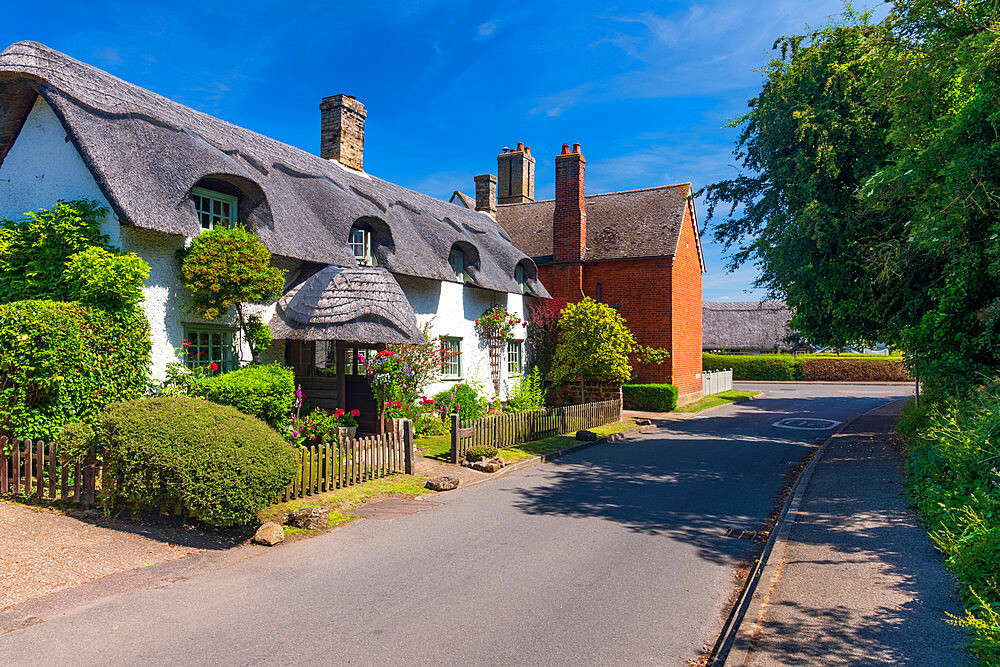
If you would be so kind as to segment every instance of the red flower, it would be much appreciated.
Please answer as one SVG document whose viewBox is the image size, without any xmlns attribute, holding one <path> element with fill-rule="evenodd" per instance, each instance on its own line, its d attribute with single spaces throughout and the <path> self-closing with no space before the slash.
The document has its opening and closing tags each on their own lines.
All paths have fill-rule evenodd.
<svg viewBox="0 0 1000 667">
<path fill-rule="evenodd" d="M 361 413 L 360 412 L 358 409 L 355 409 L 351 410 L 350 414 L 355 417 L 359 417 Z"/>
<path fill-rule="evenodd" d="M 342 409 L 338 408 L 334 413 L 334 417 L 339 417 L 345 413 L 346 412 Z"/>
<path fill-rule="evenodd" d="M 215 362 L 211 362 L 209 365 L 210 370 L 214 372 L 218 370 L 218 364 Z"/>
<path fill-rule="evenodd" d="M 183 345 L 185 348 L 190 347 L 191 344 L 192 343 L 185 339 L 183 342 Z"/>
</svg>

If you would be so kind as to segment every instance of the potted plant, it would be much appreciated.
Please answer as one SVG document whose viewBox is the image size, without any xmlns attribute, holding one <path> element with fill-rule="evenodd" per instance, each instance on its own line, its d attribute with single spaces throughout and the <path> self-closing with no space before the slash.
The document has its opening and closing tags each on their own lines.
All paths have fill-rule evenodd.
<svg viewBox="0 0 1000 667">
<path fill-rule="evenodd" d="M 357 417 L 360 417 L 360 410 L 354 409 L 348 412 L 343 409 L 338 408 L 333 414 L 343 435 L 349 438 L 355 438 L 358 426 Z"/>
</svg>

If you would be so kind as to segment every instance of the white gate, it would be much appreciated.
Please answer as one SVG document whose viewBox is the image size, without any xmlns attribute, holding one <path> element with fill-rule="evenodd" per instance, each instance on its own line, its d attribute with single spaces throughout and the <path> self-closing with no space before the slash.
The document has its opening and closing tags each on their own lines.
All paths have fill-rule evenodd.
<svg viewBox="0 0 1000 667">
<path fill-rule="evenodd" d="M 703 392 L 705 396 L 721 393 L 732 389 L 733 372 L 731 368 L 726 370 L 712 371 L 703 372 Z"/>
</svg>

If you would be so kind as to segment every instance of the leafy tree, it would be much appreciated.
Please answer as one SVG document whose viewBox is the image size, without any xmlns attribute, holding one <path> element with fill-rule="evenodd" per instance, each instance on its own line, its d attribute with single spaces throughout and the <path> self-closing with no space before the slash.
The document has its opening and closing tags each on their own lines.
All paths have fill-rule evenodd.
<svg viewBox="0 0 1000 667">
<path fill-rule="evenodd" d="M 124 258 L 115 261 L 101 254 L 100 267 L 93 265 L 99 255 L 88 255 L 77 262 L 90 262 L 102 275 L 87 275 L 83 298 L 95 298 L 98 292 L 120 292 L 128 302 L 138 303 L 142 298 L 135 299 L 136 290 L 142 290 L 142 280 L 148 276 L 149 268 L 135 255 L 121 255 L 108 245 L 108 237 L 101 233 L 101 222 L 109 210 L 94 201 L 59 201 L 51 208 L 25 213 L 26 219 L 0 221 L 0 303 L 30 299 L 54 299 L 58 301 L 69 301 L 80 297 L 82 263 L 77 264 L 77 272 L 71 275 L 63 275 L 70 258 L 78 253 L 97 248 Z M 110 279 L 112 283 L 102 285 L 102 279 Z"/>
<path fill-rule="evenodd" d="M 70 256 L 66 264 L 63 279 L 70 299 L 89 305 L 113 310 L 138 306 L 143 300 L 143 282 L 149 275 L 150 267 L 144 260 L 132 253 L 121 254 L 94 246 Z"/>
<path fill-rule="evenodd" d="M 180 255 L 181 274 L 184 285 L 192 292 L 192 308 L 200 315 L 210 320 L 218 320 L 235 307 L 240 327 L 254 357 L 265 350 L 271 339 L 270 329 L 260 319 L 248 314 L 245 308 L 247 304 L 269 304 L 278 298 L 284 288 L 284 275 L 282 270 L 270 265 L 271 254 L 255 235 L 242 229 L 218 229 L 203 233 L 193 240 L 189 248 Z"/>
<path fill-rule="evenodd" d="M 636 342 L 623 317 L 614 309 L 589 297 L 577 303 L 567 305 L 563 310 L 558 323 L 559 338 L 553 361 L 552 374 L 557 381 L 567 382 L 580 381 L 582 390 L 588 382 L 627 382 L 631 374 L 630 355 Z"/>
</svg>

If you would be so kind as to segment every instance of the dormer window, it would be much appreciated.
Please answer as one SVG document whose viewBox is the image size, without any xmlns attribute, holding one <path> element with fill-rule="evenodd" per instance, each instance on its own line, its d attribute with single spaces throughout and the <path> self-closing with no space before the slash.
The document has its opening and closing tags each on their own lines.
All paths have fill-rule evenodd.
<svg viewBox="0 0 1000 667">
<path fill-rule="evenodd" d="M 465 268 L 465 256 L 463 251 L 459 249 L 452 249 L 449 256 L 449 263 L 457 279 L 461 282 L 466 282 L 469 278 Z"/>
<path fill-rule="evenodd" d="M 351 247 L 355 258 L 359 266 L 375 266 L 376 262 L 372 249 L 372 235 L 370 230 L 360 227 L 353 227 L 350 232 L 349 237 L 349 244 Z"/>
<path fill-rule="evenodd" d="M 528 293 L 529 289 L 526 282 L 524 270 L 524 266 L 519 265 L 515 267 L 515 280 L 519 287 L 521 293 Z"/>
<path fill-rule="evenodd" d="M 234 227 L 237 218 L 238 206 L 237 197 L 202 188 L 193 188 L 192 193 L 193 202 L 203 231 L 207 231 L 219 228 L 224 228 L 228 229 Z"/>
</svg>

